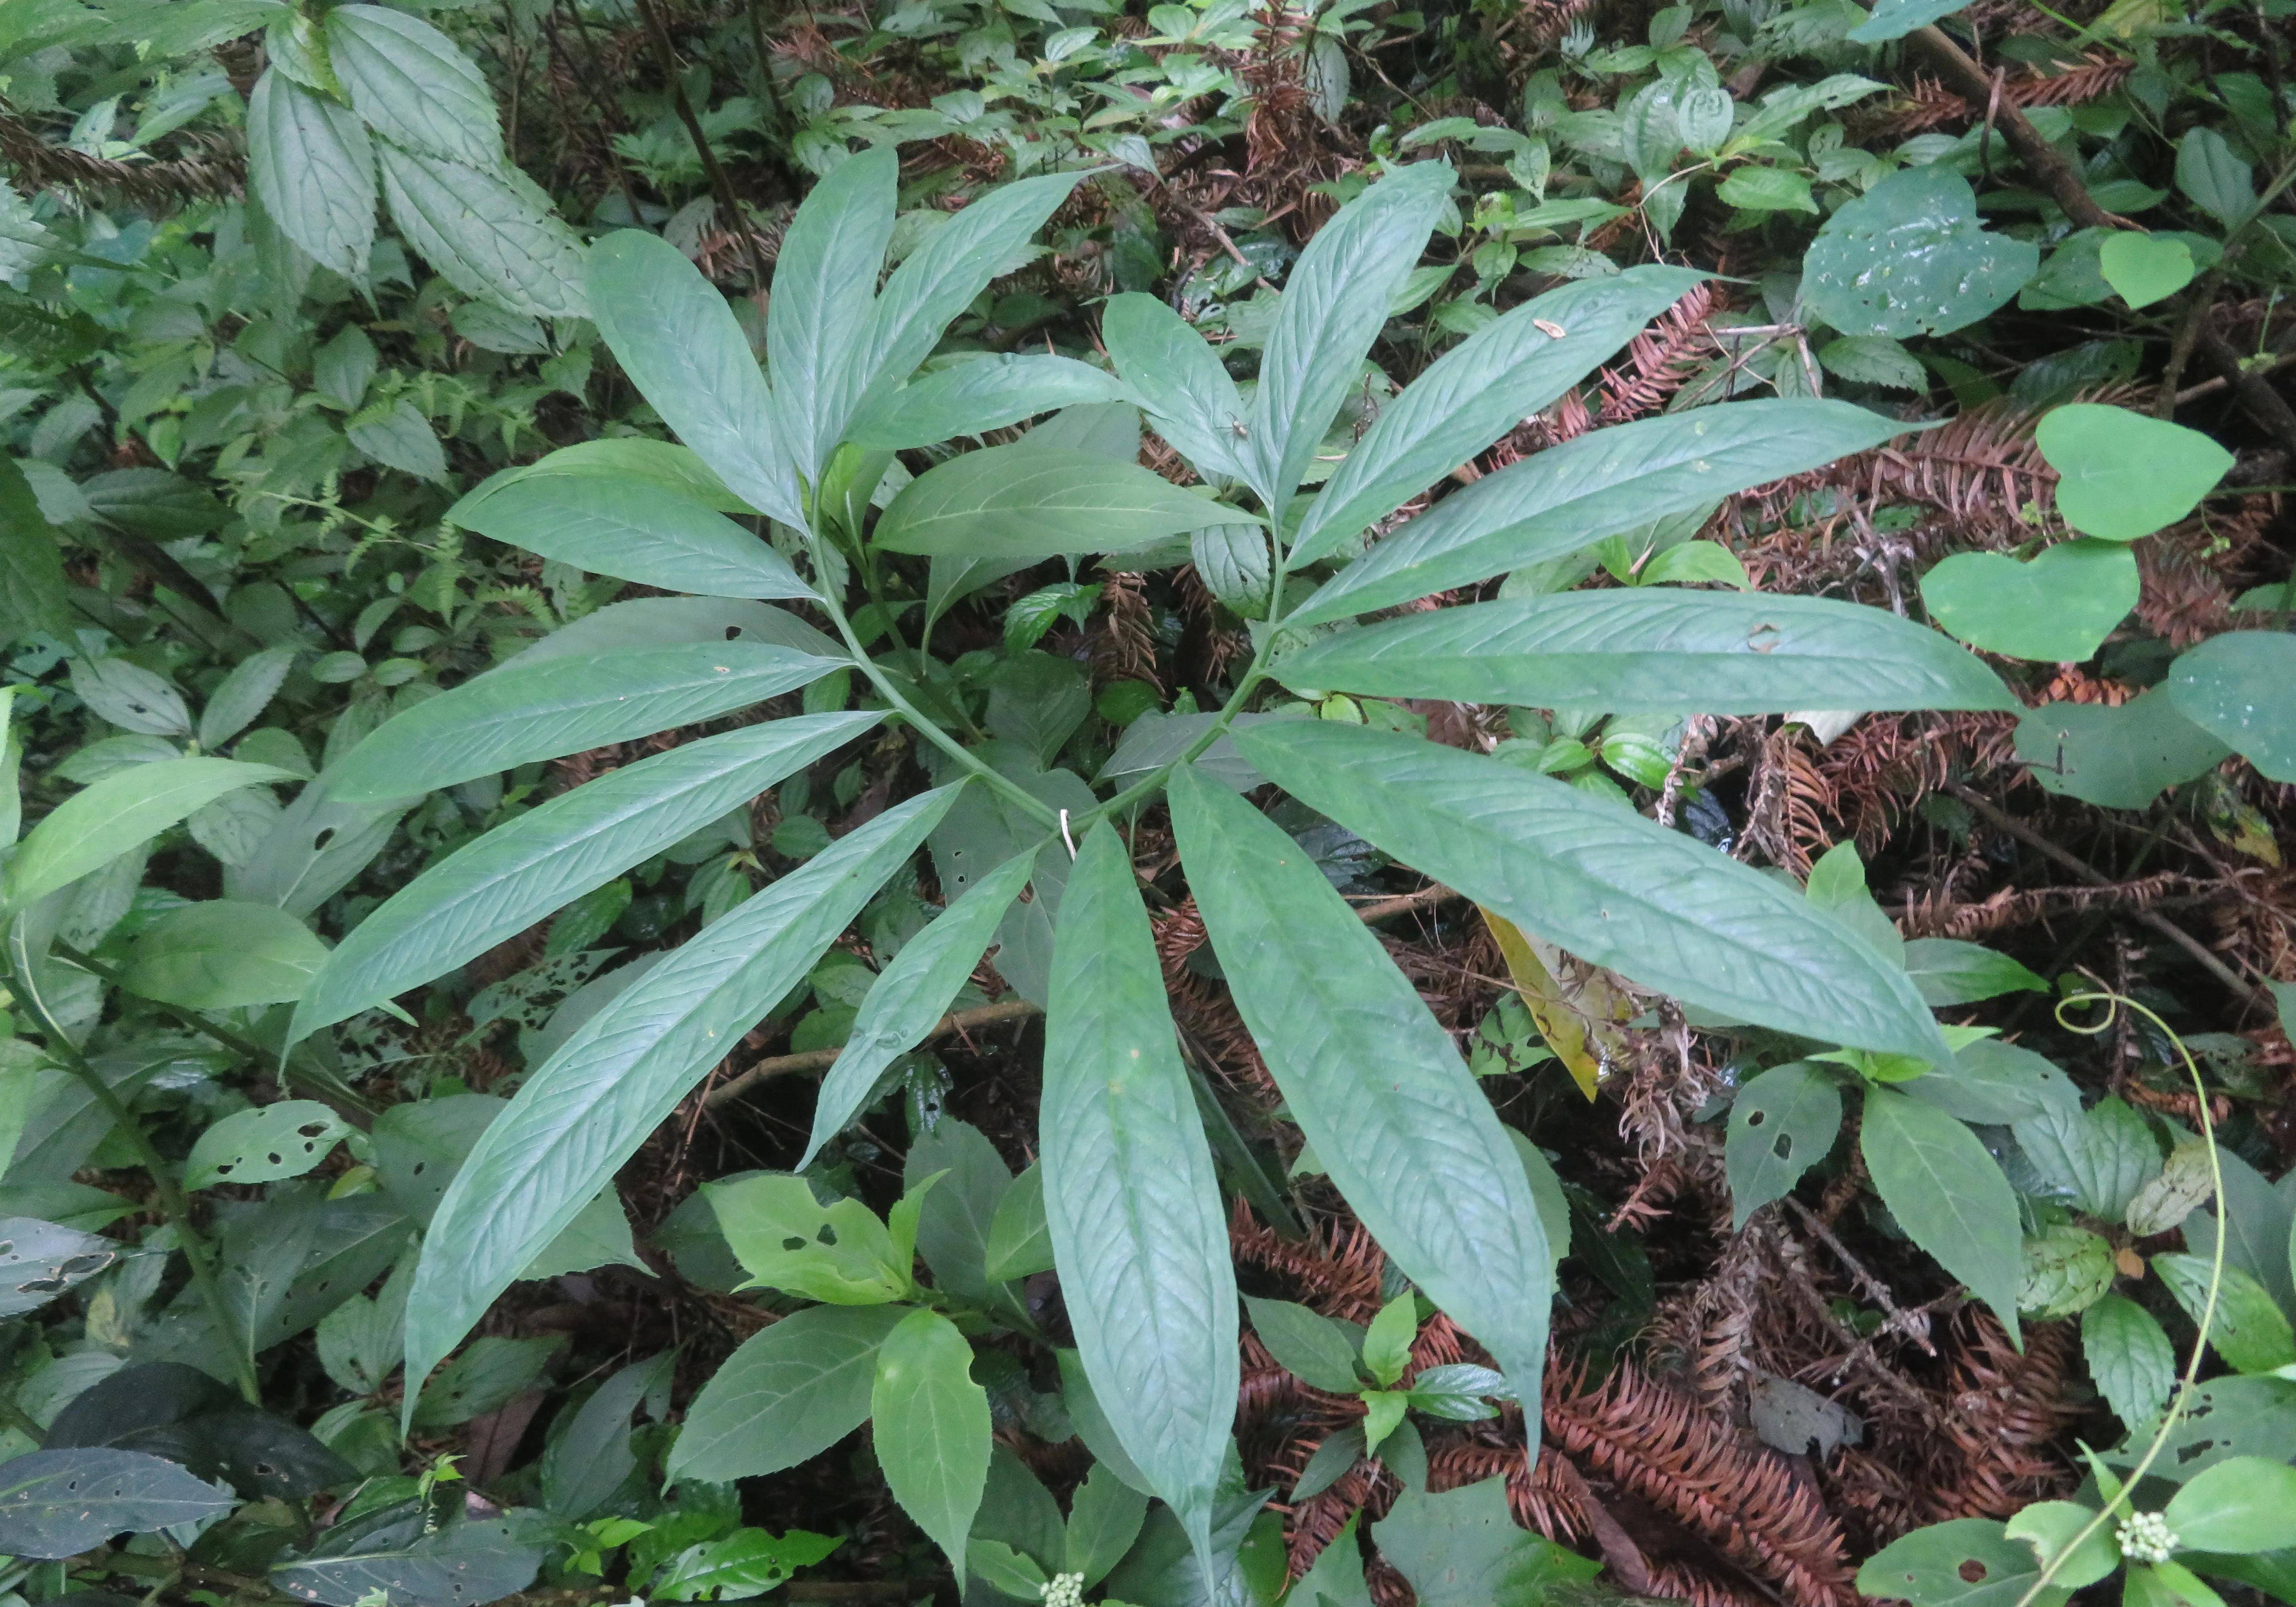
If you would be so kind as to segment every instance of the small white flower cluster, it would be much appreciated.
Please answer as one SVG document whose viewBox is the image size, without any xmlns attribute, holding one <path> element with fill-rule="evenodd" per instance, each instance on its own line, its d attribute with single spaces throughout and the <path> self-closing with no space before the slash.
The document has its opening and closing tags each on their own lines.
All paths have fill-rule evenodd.
<svg viewBox="0 0 2296 1607">
<path fill-rule="evenodd" d="M 2144 1563 L 2158 1563 L 2169 1561 L 2179 1544 L 2179 1537 L 2169 1529 L 2164 1517 L 2157 1513 L 2136 1513 L 2119 1527 L 2117 1537 L 2120 1550 L 2127 1558 Z"/>
<path fill-rule="evenodd" d="M 1080 1572 L 1055 1573 L 1043 1587 L 1042 1600 L 1046 1607 L 1084 1607 L 1084 1575 Z"/>
</svg>

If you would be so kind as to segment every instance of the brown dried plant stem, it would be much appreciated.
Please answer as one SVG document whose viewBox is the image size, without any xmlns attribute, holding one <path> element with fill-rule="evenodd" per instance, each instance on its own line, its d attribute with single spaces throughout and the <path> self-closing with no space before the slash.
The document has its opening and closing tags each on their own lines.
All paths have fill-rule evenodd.
<svg viewBox="0 0 2296 1607">
<path fill-rule="evenodd" d="M 727 175 L 711 147 L 682 82 L 676 47 L 654 0 L 637 0 L 659 66 L 673 98 L 676 111 L 687 132 L 708 176 L 726 229 L 742 238 L 753 276 L 755 290 L 763 293 L 769 279 L 755 231 L 750 228 Z"/>
</svg>

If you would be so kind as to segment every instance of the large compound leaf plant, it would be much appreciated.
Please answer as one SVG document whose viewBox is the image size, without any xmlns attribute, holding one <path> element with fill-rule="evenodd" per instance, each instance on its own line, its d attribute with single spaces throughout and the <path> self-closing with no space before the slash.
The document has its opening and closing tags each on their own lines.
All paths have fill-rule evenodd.
<svg viewBox="0 0 2296 1607">
<path fill-rule="evenodd" d="M 1261 705 L 1339 693 L 1667 716 L 2013 707 L 1980 660 L 1937 633 L 1850 603 L 1647 586 L 1394 611 L 1507 576 L 1889 439 L 1905 425 L 1843 402 L 1774 399 L 1707 406 L 1590 434 L 1486 476 L 1372 539 L 1375 526 L 1588 374 L 1699 279 L 1662 266 L 1566 285 L 1491 322 L 1390 401 L 1317 489 L 1302 486 L 1455 185 L 1441 162 L 1396 168 L 1339 211 L 1292 266 L 1252 384 L 1158 299 L 1117 296 L 1102 325 L 1113 373 L 1059 357 L 973 357 L 919 372 L 950 322 L 1018 258 L 1083 175 L 1030 177 L 957 211 L 879 280 L 896 217 L 896 159 L 880 148 L 840 164 L 800 207 L 782 246 L 763 332 L 767 375 L 720 294 L 669 244 L 640 231 L 609 234 L 590 250 L 587 305 L 620 365 L 683 444 L 596 441 L 496 475 L 458 504 L 452 522 L 590 571 L 700 597 L 810 604 L 837 636 L 758 605 L 754 630 L 504 666 L 386 723 L 328 778 L 337 798 L 392 799 L 738 710 L 841 671 L 866 681 L 868 707 L 753 723 L 619 769 L 513 819 L 425 872 L 333 949 L 297 1007 L 299 1038 L 465 963 L 884 721 L 912 729 L 940 785 L 881 812 L 665 956 L 571 1034 L 485 1131 L 430 1221 L 406 1310 L 406 1397 L 743 1035 L 797 987 L 870 898 L 962 809 L 998 813 L 1013 852 L 944 886 L 950 906 L 876 980 L 822 1090 L 813 1149 L 850 1122 L 892 1058 L 921 1041 L 1002 931 L 999 963 L 1048 1011 L 1037 1200 L 1082 1365 L 1070 1410 L 1105 1463 L 1168 1505 L 1200 1558 L 1212 1556 L 1237 1383 L 1238 1300 L 1212 1156 L 1171 1019 L 1125 827 L 1161 795 L 1188 881 L 1242 1014 L 1322 1166 L 1404 1276 L 1484 1346 L 1535 1429 L 1554 1267 L 1531 1176 L 1452 1040 L 1303 849 L 1253 801 L 1269 783 L 1530 934 L 1712 1013 L 1852 1049 L 1944 1064 L 1951 1052 L 1908 975 L 1801 893 L 1602 796 L 1496 757 L 1335 720 L 1269 717 Z M 1164 717 L 1168 753 L 1114 791 L 974 733 L 947 707 L 947 668 L 898 630 L 900 616 L 1047 558 L 1154 553 L 1184 535 L 1218 548 L 1259 595 L 1253 654 L 1218 711 Z M 1042 1337 L 994 1275 L 916 1283 L 911 1266 L 925 1177 L 889 1218 L 815 1203 L 796 1179 L 754 1179 L 712 1192 L 730 1242 L 758 1281 L 821 1302 L 818 1339 L 875 1381 L 842 1410 L 878 1414 L 879 1454 L 898 1496 L 962 1568 L 988 1454 L 989 1418 L 951 1314 Z M 1046 426 L 1007 445 L 951 452 L 906 482 L 893 456 L 1078 406 L 1136 407 L 1202 482 L 1186 488 Z M 1050 960 L 1022 983 L 1021 911 L 1052 927 Z M 750 1343 L 793 1343 L 787 1321 Z"/>
</svg>

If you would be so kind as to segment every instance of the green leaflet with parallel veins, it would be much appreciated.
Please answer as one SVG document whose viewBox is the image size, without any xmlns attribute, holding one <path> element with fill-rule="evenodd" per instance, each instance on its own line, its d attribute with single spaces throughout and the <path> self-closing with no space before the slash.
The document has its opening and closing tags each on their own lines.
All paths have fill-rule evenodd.
<svg viewBox="0 0 2296 1607">
<path fill-rule="evenodd" d="M 1608 536 L 1669 514 L 1707 506 L 1726 495 L 1822 466 L 1842 455 L 1874 447 L 1909 428 L 1847 403 L 1795 399 L 1724 404 L 1595 430 L 1485 477 L 1394 530 L 1287 617 L 1287 624 L 1304 626 L 1388 607 L 1579 550 Z"/>
<path fill-rule="evenodd" d="M 1521 1160 L 1447 1032 L 1305 850 L 1227 787 L 1184 767 L 1170 780 L 1174 831 L 1212 944 L 1234 987 L 1236 1004 L 1321 1164 L 1397 1267 L 1488 1349 L 1528 1401 L 1536 1398 L 1554 1287 L 1545 1233 Z"/>
<path fill-rule="evenodd" d="M 0 913 L 20 910 L 173 825 L 218 798 L 247 786 L 297 780 L 291 773 L 270 766 L 203 757 L 193 757 L 137 764 L 102 777 L 53 809 L 25 838 L 0 876 Z"/>
<path fill-rule="evenodd" d="M 1011 445 L 985 448 L 943 462 L 910 482 L 883 512 L 872 540 L 887 551 L 955 557 L 1029 560 L 1067 554 L 1129 551 L 1188 530 L 1246 517 L 1240 510 L 1175 486 L 1148 469 L 1079 451 L 1048 447 L 1024 439 Z"/>
<path fill-rule="evenodd" d="M 1103 340 L 1123 380 L 1155 420 L 1159 433 L 1205 473 L 1236 480 L 1247 478 L 1241 450 L 1249 435 L 1242 398 L 1214 348 L 1158 297 L 1137 291 L 1114 297 L 1103 310 Z"/>
<path fill-rule="evenodd" d="M 935 1310 L 916 1309 L 905 1316 L 879 1348 L 871 1404 L 873 1444 L 879 1466 L 902 1507 L 948 1555 L 957 1578 L 964 1577 L 967 1537 L 981 1502 L 992 1450 L 991 1419 L 986 1390 L 971 1378 L 973 1349 L 953 1322 Z"/>
<path fill-rule="evenodd" d="M 776 720 L 693 742 L 603 775 L 509 821 L 426 870 L 352 929 L 304 992 L 288 1036 L 291 1042 L 445 973 L 743 804 L 770 785 L 860 736 L 882 717 L 874 711 Z"/>
<path fill-rule="evenodd" d="M 1885 1088 L 1869 1086 L 1866 1093 L 1859 1146 L 1882 1200 L 1911 1239 L 1992 1308 L 2016 1343 L 2019 1340 L 2017 1298 L 2023 1275 L 2018 1201 L 2005 1177 L 1980 1141 L 1962 1122 L 1930 1106 Z"/>
<path fill-rule="evenodd" d="M 587 287 L 592 316 L 619 363 L 668 426 L 740 497 L 783 523 L 801 528 L 805 524 L 796 479 L 775 427 L 774 401 L 762 372 L 724 298 L 675 247 L 643 230 L 622 230 L 601 238 L 590 247 Z"/>
<path fill-rule="evenodd" d="M 854 420 L 846 435 L 855 444 L 876 449 L 891 450 L 931 445 L 1014 424 L 1037 414 L 1074 406 L 1128 401 L 1127 389 L 1111 376 L 1082 362 L 1055 356 L 1021 354 L 974 357 L 956 361 L 881 396 L 867 414 Z"/>
<path fill-rule="evenodd" d="M 983 876 L 905 946 L 870 988 L 844 1045 L 820 1086 L 808 1144 L 797 1170 L 809 1168 L 824 1144 L 851 1123 L 890 1062 L 916 1045 L 947 1011 L 956 992 L 977 966 L 1004 914 L 1029 878 L 1037 857 L 1032 849 L 1012 858 Z"/>
<path fill-rule="evenodd" d="M 1938 709 L 2009 709 L 2022 706 L 1980 660 L 1938 634 L 1880 610 L 1821 598 L 1650 589 L 1578 593 L 1494 602 L 1414 614 L 1320 638 L 1277 662 L 1277 673 L 1290 685 L 1372 695 L 1646 713 L 1781 714 L 1816 707 L 1845 710 Z"/>
<path fill-rule="evenodd" d="M 1803 1036 L 1947 1063 L 1951 1053 L 1911 981 L 1839 922 L 1811 907 L 1795 890 L 1613 802 L 1490 758 L 1335 721 L 1267 721 L 1235 734 L 1239 751 L 1286 791 L 1392 855 L 1582 959 L 1700 1006 Z"/>
<path fill-rule="evenodd" d="M 582 751 L 715 717 L 809 684 L 846 663 L 765 643 L 728 642 L 551 660 L 533 666 L 508 665 L 416 705 L 382 725 L 342 760 L 329 780 L 333 796 L 352 802 L 407 797 L 531 762 Z"/>
<path fill-rule="evenodd" d="M 586 316 L 581 244 L 536 186 L 517 169 L 481 168 L 407 151 L 385 141 L 377 143 L 376 153 L 392 218 L 404 236 L 439 275 L 466 293 L 536 317 Z"/>
<path fill-rule="evenodd" d="M 1180 1519 L 1199 1557 L 1209 1567 L 1212 1509 L 1239 1388 L 1237 1300 L 1221 1198 L 1193 1089 L 1180 1058 L 1151 930 L 1122 839 L 1105 823 L 1094 827 L 1079 850 L 1062 897 L 1054 940 L 1039 1120 L 1046 1212 L 1077 1344 L 1099 1404 L 1127 1454 Z"/>
<path fill-rule="evenodd" d="M 701 502 L 656 479 L 608 472 L 563 472 L 550 467 L 554 459 L 496 475 L 459 500 L 444 517 L 454 524 L 584 570 L 673 592 L 751 599 L 812 597 L 814 592 L 775 549 Z"/>
<path fill-rule="evenodd" d="M 898 157 L 890 144 L 856 153 L 814 184 L 784 233 L 775 263 L 766 329 L 767 357 L 783 439 L 800 476 L 813 481 L 838 444 L 862 388 L 855 360 L 870 316 L 875 284 L 895 224 Z"/>
<path fill-rule="evenodd" d="M 946 811 L 957 788 L 930 791 L 887 811 L 735 908 L 656 965 L 585 1024 L 521 1086 L 510 1107 L 489 1125 L 442 1199 L 428 1231 L 406 1315 L 406 1376 L 419 1381 L 457 1344 L 489 1304 L 573 1218 L 676 1104 L 762 1016 L 795 988 L 887 878 L 906 861 Z"/>
<path fill-rule="evenodd" d="M 1308 512 L 1292 548 L 1294 566 L 1322 558 L 1551 403 L 1617 351 L 1643 326 L 1702 283 L 1706 275 L 1693 270 L 1646 265 L 1611 276 L 1565 284 L 1511 310 L 1440 357 L 1381 411 L 1377 420 L 1341 463 Z"/>
</svg>

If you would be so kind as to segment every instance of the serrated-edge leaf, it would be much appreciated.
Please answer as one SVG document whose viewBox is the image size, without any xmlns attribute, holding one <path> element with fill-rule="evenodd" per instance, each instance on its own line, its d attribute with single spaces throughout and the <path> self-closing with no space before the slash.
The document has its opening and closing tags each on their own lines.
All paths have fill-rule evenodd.
<svg viewBox="0 0 2296 1607">
<path fill-rule="evenodd" d="M 374 232 L 377 195 L 375 159 L 366 130 L 354 112 L 283 77 L 275 70 L 266 70 L 250 94 L 246 119 L 250 184 L 259 204 L 286 236 L 316 262 L 356 282 L 365 281 Z"/>
<path fill-rule="evenodd" d="M 686 1409 L 682 1430 L 668 1457 L 668 1478 L 720 1483 L 776 1472 L 808 1460 L 867 1421 L 877 1349 L 905 1314 L 905 1307 L 815 1307 L 794 1313 L 748 1339 L 716 1372 Z"/>
<path fill-rule="evenodd" d="M 795 479 L 775 425 L 774 398 L 739 325 L 720 294 L 676 248 L 644 231 L 622 230 L 601 238 L 590 248 L 587 288 L 592 316 L 619 365 L 666 423 L 734 493 L 784 524 L 806 528 Z"/>
<path fill-rule="evenodd" d="M 423 872 L 350 931 L 306 990 L 289 1032 L 290 1043 L 444 973 L 725 815 L 776 782 L 863 734 L 882 717 L 876 711 L 791 717 L 697 741 L 599 777 L 503 824 Z"/>
<path fill-rule="evenodd" d="M 508 1109 L 487 1127 L 434 1214 L 407 1306 L 406 1352 L 409 1380 L 425 1378 L 494 1300 L 570 1221 L 713 1064 L 803 978 L 880 886 L 918 847 L 956 796 L 953 786 L 922 794 L 882 814 L 745 902 L 659 963 L 594 1016 L 521 1086 Z"/>
<path fill-rule="evenodd" d="M 986 1390 L 971 1378 L 972 1348 L 951 1320 L 936 1311 L 916 1308 L 903 1317 L 880 1346 L 870 1406 L 877 1462 L 898 1501 L 949 1557 L 956 1577 L 964 1578 L 967 1537 L 981 1500 L 991 1455 L 991 1419 Z"/>
<path fill-rule="evenodd" d="M 682 593 L 747 599 L 808 598 L 816 594 L 780 553 L 719 512 L 657 480 L 609 474 L 546 472 L 541 463 L 496 476 L 464 496 L 447 511 L 447 521 L 583 570 Z"/>
<path fill-rule="evenodd" d="M 405 150 L 381 140 L 376 153 L 392 218 L 406 239 L 439 275 L 465 293 L 492 300 L 513 311 L 540 317 L 581 317 L 588 312 L 583 291 L 580 242 L 516 168 L 499 173 Z"/>
<path fill-rule="evenodd" d="M 329 775 L 333 796 L 350 803 L 406 797 L 537 761 L 652 734 L 724 715 L 809 684 L 846 663 L 767 643 L 728 642 L 677 647 L 636 649 L 585 658 L 556 658 L 531 666 L 507 665 L 407 709 L 369 734 Z"/>
<path fill-rule="evenodd" d="M 2109 1292 L 2081 1314 L 2081 1335 L 2085 1359 L 2093 1382 L 2131 1435 L 2152 1423 L 2176 1386 L 2175 1349 L 2156 1317 L 2126 1296 Z"/>
<path fill-rule="evenodd" d="M 1235 734 L 1239 751 L 1287 791 L 1374 844 L 1572 955 L 1698 1005 L 1808 1037 L 1947 1063 L 1951 1054 L 1918 993 L 1901 971 L 1790 888 L 1612 802 L 1494 759 L 1337 721 L 1267 721 Z"/>
<path fill-rule="evenodd" d="M 1181 1521 L 1200 1559 L 1209 1560 L 1211 1516 L 1239 1384 L 1236 1297 L 1221 1198 L 1193 1089 L 1180 1058 L 1149 923 L 1122 840 L 1103 822 L 1086 837 L 1062 896 L 1054 939 L 1039 1122 L 1046 1214 L 1076 1342 L 1100 1406 L 1125 1450 Z"/>
<path fill-rule="evenodd" d="M 1330 580 L 1286 619 L 1301 627 L 1398 604 L 1570 553 L 1654 519 L 1709 505 L 1725 496 L 1816 468 L 1850 453 L 1871 448 L 1910 428 L 1847 403 L 1799 398 L 1726 403 L 1591 432 L 1488 476 L 1403 525 Z"/>
<path fill-rule="evenodd" d="M 778 248 L 767 316 L 767 357 L 785 442 L 800 476 L 813 480 L 836 447 L 861 390 L 862 376 L 852 358 L 869 319 L 876 281 L 895 224 L 898 156 L 895 147 L 884 144 L 852 155 L 816 184 L 797 210 Z"/>
<path fill-rule="evenodd" d="M 19 910 L 172 826 L 216 799 L 246 786 L 296 780 L 291 774 L 270 766 L 204 757 L 191 757 L 139 764 L 103 777 L 54 808 L 26 837 L 0 875 L 0 911 Z"/>
<path fill-rule="evenodd" d="M 421 19 L 380 5 L 348 4 L 334 7 L 324 16 L 329 62 L 358 114 L 385 139 L 425 154 L 484 168 L 500 167 L 505 160 L 493 93 L 480 70 L 446 36 Z"/>
<path fill-rule="evenodd" d="M 1450 1038 L 1369 931 L 1351 913 L 1307 851 L 1229 789 L 1184 767 L 1170 783 L 1176 834 L 1214 948 L 1236 987 L 1235 1003 L 1303 1131 L 1334 1184 L 1400 1270 L 1489 1350 L 1527 1398 L 1533 1398 L 1544 1357 L 1554 1285 L 1544 1230 L 1522 1162 Z"/>
<path fill-rule="evenodd" d="M 1815 597 L 1620 589 L 1496 601 L 1414 614 L 1319 638 L 1276 665 L 1287 685 L 1379 696 L 1644 713 L 1781 714 L 1816 707 L 1849 711 L 1930 709 L 2013 709 L 2022 706 L 1982 660 L 1938 633 L 1874 607 Z"/>
<path fill-rule="evenodd" d="M 2014 1192 L 1980 1141 L 1959 1119 L 1887 1088 L 1869 1087 L 1866 1095 L 1859 1147 L 1883 1202 L 1913 1241 L 1988 1304 L 2017 1342 L 2020 1331 L 2016 1308 L 2023 1267 L 2018 1205 Z"/>
<path fill-rule="evenodd" d="M 980 878 L 904 947 L 869 988 L 844 1045 L 821 1085 L 807 1149 L 796 1169 L 806 1170 L 827 1141 L 851 1123 L 890 1062 L 916 1045 L 947 1010 L 948 1004 L 979 963 L 1004 914 L 1028 881 L 1037 860 L 1035 849 L 1013 857 Z"/>
</svg>

